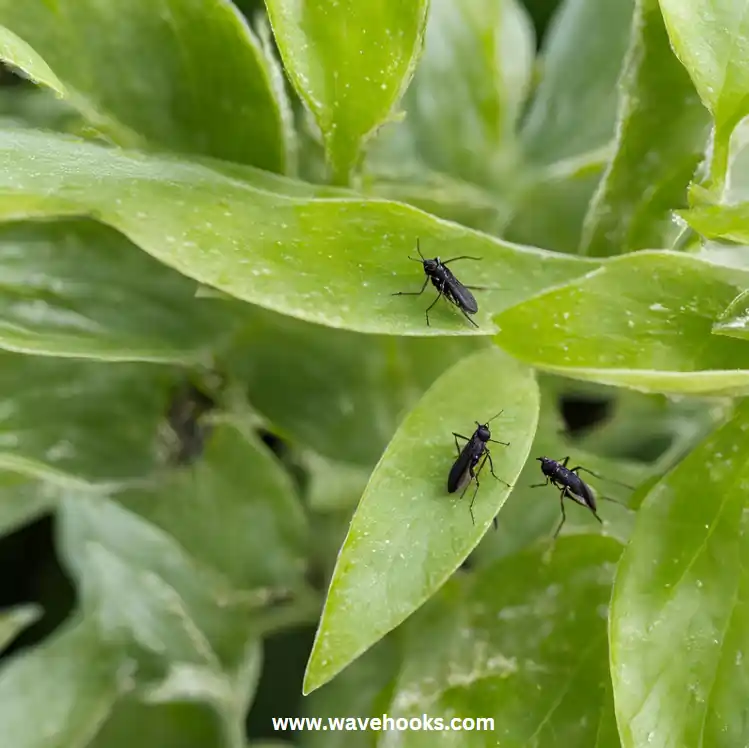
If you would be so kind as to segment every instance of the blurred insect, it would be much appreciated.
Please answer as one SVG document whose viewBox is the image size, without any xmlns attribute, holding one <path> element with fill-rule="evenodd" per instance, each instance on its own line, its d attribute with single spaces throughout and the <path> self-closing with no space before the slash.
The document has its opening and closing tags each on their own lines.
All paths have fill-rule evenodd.
<svg viewBox="0 0 749 748">
<path fill-rule="evenodd" d="M 463 497 L 471 482 L 475 481 L 476 485 L 469 509 L 473 523 L 475 524 L 472 508 L 480 485 L 478 476 L 488 459 L 492 476 L 510 488 L 511 486 L 495 474 L 490 451 L 487 446 L 488 442 L 509 446 L 511 444 L 492 439 L 489 424 L 504 411 L 500 411 L 483 425 L 476 421 L 477 428 L 470 438 L 454 432 L 455 443 L 458 456 L 451 469 L 448 477 L 447 486 L 448 493 L 455 493 L 462 488 L 461 498 Z M 466 442 L 461 449 L 457 439 L 462 439 Z M 495 516 L 494 521 L 495 530 L 498 524 Z"/>
<path fill-rule="evenodd" d="M 581 466 L 571 468 L 567 467 L 569 455 L 560 462 L 546 457 L 535 458 L 541 463 L 541 470 L 546 479 L 544 483 L 534 484 L 531 488 L 546 486 L 550 483 L 560 490 L 560 503 L 562 519 L 554 534 L 556 539 L 566 520 L 564 498 L 566 497 L 589 509 L 598 521 L 602 524 L 602 520 L 598 514 L 595 494 L 589 485 L 578 476 L 578 471 L 583 471 L 599 479 L 604 480 L 602 476 Z M 610 481 L 630 489 L 634 488 L 618 481 Z M 620 503 L 605 496 L 599 498 L 616 503 Z"/>
<path fill-rule="evenodd" d="M 212 398 L 192 383 L 187 383 L 180 386 L 173 394 L 167 414 L 167 421 L 171 434 L 167 437 L 169 454 L 168 460 L 171 464 L 183 466 L 194 463 L 201 455 L 211 430 L 210 426 L 201 419 L 216 407 Z"/>
<path fill-rule="evenodd" d="M 480 257 L 462 256 L 452 258 L 443 262 L 439 257 L 428 259 L 423 256 L 420 249 L 419 239 L 417 238 L 416 246 L 420 259 L 409 256 L 410 260 L 422 263 L 426 277 L 420 292 L 396 292 L 391 295 L 422 295 L 430 280 L 438 291 L 438 295 L 425 312 L 427 326 L 430 326 L 429 312 L 442 297 L 457 307 L 475 328 L 479 326 L 469 317 L 478 311 L 478 303 L 469 289 L 478 290 L 493 290 L 488 287 L 480 286 L 466 286 L 459 281 L 447 266 L 451 262 L 465 259 L 480 261 Z"/>
</svg>

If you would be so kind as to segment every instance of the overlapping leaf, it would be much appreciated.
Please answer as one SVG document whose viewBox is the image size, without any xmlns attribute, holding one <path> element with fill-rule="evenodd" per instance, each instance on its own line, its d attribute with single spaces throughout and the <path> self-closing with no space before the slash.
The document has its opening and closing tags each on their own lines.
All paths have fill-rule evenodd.
<svg viewBox="0 0 749 748">
<path fill-rule="evenodd" d="M 496 320 L 501 331 L 495 340 L 505 349 L 522 360 L 551 371 L 578 378 L 655 392 L 715 393 L 741 390 L 749 386 L 749 346 L 711 334 L 713 322 L 749 280 L 745 273 L 705 262 L 686 255 L 644 250 L 610 262 L 581 281 L 542 294 L 503 313 Z"/>
<path fill-rule="evenodd" d="M 726 175 L 730 137 L 736 125 L 749 111 L 749 47 L 745 41 L 749 32 L 749 15 L 745 0 L 659 0 L 662 12 L 673 48 L 690 75 L 702 101 L 715 118 L 715 129 L 711 152 L 710 176 L 716 187 L 722 191 Z"/>
<path fill-rule="evenodd" d="M 747 638 L 748 552 L 746 498 L 749 487 L 749 457 L 746 434 L 749 429 L 749 406 L 743 401 L 732 419 L 707 439 L 651 490 L 640 510 L 632 540 L 620 563 L 613 599 L 610 631 L 615 702 L 623 743 L 627 748 L 646 744 L 735 746 L 747 740 L 746 708 L 749 680 L 745 655 L 749 642 Z"/>
<path fill-rule="evenodd" d="M 33 48 L 35 58 L 16 54 L 5 59 L 24 70 L 27 64 L 29 74 L 68 96 L 89 120 L 121 144 L 144 144 L 164 150 L 201 154 L 254 165 L 274 171 L 284 171 L 286 157 L 279 105 L 274 97 L 269 72 L 257 41 L 233 5 L 223 0 L 185 0 L 176 5 L 166 0 L 133 0 L 124 5 L 86 0 L 60 0 L 52 5 L 44 0 L 29 0 L 23 3 L 1 0 L 0 23 Z"/>
<path fill-rule="evenodd" d="M 495 438 L 512 444 L 508 448 L 492 444 L 495 475 L 512 485 L 525 462 L 535 430 L 538 411 L 538 390 L 531 372 L 491 348 L 462 360 L 440 378 L 403 422 L 373 474 L 355 514 L 338 559 L 305 678 L 306 693 L 322 685 L 414 611 L 440 587 L 477 544 L 509 493 L 509 487 L 485 471 L 481 476 L 482 486 L 473 509 L 474 523 L 469 509 L 473 488 L 462 501 L 446 493 L 447 476 L 456 457 L 452 431 L 471 435 L 476 419 L 484 422 L 501 410 L 505 411 L 493 424 Z"/>
<path fill-rule="evenodd" d="M 581 248 L 585 254 L 600 256 L 612 255 L 638 249 L 669 246 L 679 229 L 669 211 L 686 204 L 686 189 L 703 154 L 708 132 L 709 116 L 702 105 L 686 72 L 671 50 L 657 0 L 638 0 L 632 30 L 632 37 L 620 84 L 621 93 L 618 121 L 616 150 L 587 213 Z"/>
<path fill-rule="evenodd" d="M 5 193 L 0 215 L 19 217 L 89 212 L 116 228 L 156 258 L 191 277 L 244 300 L 307 320 L 360 331 L 405 334 L 491 334 L 490 315 L 548 286 L 573 278 L 595 266 L 592 262 L 503 243 L 447 223 L 400 204 L 359 199 L 287 199 L 267 191 L 267 179 L 262 179 L 260 189 L 197 165 L 113 151 L 63 138 L 10 130 L 0 135 L 0 189 Z M 467 254 L 484 258 L 482 262 L 466 262 L 460 276 L 467 285 L 480 284 L 500 289 L 482 292 L 476 331 L 454 310 L 443 306 L 433 312 L 431 328 L 424 323 L 425 299 L 392 296 L 396 291 L 417 290 L 425 277 L 419 265 L 406 259 L 418 236 L 427 255 L 455 256 Z"/>
</svg>

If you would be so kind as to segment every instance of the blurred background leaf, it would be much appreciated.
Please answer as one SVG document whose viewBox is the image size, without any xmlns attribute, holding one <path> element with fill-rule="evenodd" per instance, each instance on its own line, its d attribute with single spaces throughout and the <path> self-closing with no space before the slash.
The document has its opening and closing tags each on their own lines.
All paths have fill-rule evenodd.
<svg viewBox="0 0 749 748">
<path fill-rule="evenodd" d="M 231 4 L 220 0 L 186 0 L 175 7 L 167 0 L 134 0 L 125 5 L 99 3 L 94 0 L 60 0 L 52 5 L 43 0 L 31 0 L 21 4 L 5 0 L 0 3 L 0 22 L 32 47 L 60 80 L 71 103 L 119 144 L 206 155 L 284 172 L 286 158 L 279 105 L 274 96 L 269 72 L 255 36 Z M 23 59 L 11 59 L 12 63 L 24 70 Z"/>
</svg>

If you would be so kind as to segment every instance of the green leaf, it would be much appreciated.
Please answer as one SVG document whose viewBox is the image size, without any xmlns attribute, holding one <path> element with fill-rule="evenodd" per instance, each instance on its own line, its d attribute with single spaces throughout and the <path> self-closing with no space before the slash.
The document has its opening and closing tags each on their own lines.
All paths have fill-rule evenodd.
<svg viewBox="0 0 749 748">
<path fill-rule="evenodd" d="M 614 136 L 616 116 L 617 89 L 616 84 L 627 47 L 634 0 L 611 0 L 605 3 L 598 0 L 566 0 L 557 13 L 543 49 L 543 75 L 521 133 L 528 155 L 534 161 L 545 164 L 581 155 L 606 145 Z"/>
<path fill-rule="evenodd" d="M 309 321 L 366 332 L 426 335 L 491 334 L 491 315 L 548 286 L 576 277 L 598 263 L 508 244 L 444 222 L 401 204 L 359 199 L 289 199 L 266 191 L 267 181 L 258 189 L 198 165 L 115 151 L 59 137 L 20 131 L 0 132 L 0 190 L 4 191 L 0 217 L 43 216 L 87 212 L 117 229 L 160 261 L 195 279 L 244 300 Z M 425 276 L 419 266 L 407 259 L 418 237 L 429 256 L 473 255 L 485 258 L 482 263 L 465 262 L 460 276 L 466 283 L 499 286 L 501 290 L 481 292 L 481 309 L 476 319 L 481 328 L 475 331 L 457 311 L 442 303 L 431 315 L 431 328 L 425 325 L 424 314 L 429 298 L 392 297 L 398 291 L 418 291 Z"/>
<path fill-rule="evenodd" d="M 34 82 L 48 87 L 61 96 L 65 96 L 66 92 L 65 87 L 40 55 L 22 39 L 7 28 L 0 27 L 0 60 L 18 69 Z"/>
<path fill-rule="evenodd" d="M 346 184 L 366 139 L 387 119 L 410 80 L 421 46 L 428 5 L 427 0 L 384 0 L 363 4 L 354 0 L 339 0 L 335 3 L 319 0 L 301 4 L 293 0 L 267 0 L 266 5 L 273 30 L 286 70 L 297 91 L 315 118 L 325 140 L 327 156 L 336 183 Z"/>
<path fill-rule="evenodd" d="M 220 724 L 216 714 L 206 706 L 197 704 L 175 703 L 154 705 L 144 704 L 131 697 L 118 702 L 111 716 L 87 748 L 132 748 L 135 744 L 141 748 L 206 748 L 223 745 Z"/>
<path fill-rule="evenodd" d="M 411 158 L 439 172 L 477 184 L 500 186 L 514 157 L 514 128 L 529 85 L 534 55 L 534 33 L 525 9 L 515 0 L 431 0 L 424 50 L 412 82 L 405 94 L 402 105 L 406 115 L 405 120 L 385 127 L 375 143 L 375 153 L 369 158 L 372 163 L 392 150 L 392 160 L 403 156 L 398 151 L 405 147 Z"/>
<path fill-rule="evenodd" d="M 169 475 L 164 484 L 152 489 L 135 490 L 116 496 L 119 502 L 171 535 L 197 562 L 222 574 L 239 591 L 266 585 L 297 587 L 302 583 L 305 564 L 306 522 L 289 477 L 277 460 L 258 440 L 229 423 L 220 423 L 212 433 L 203 456 L 194 465 Z"/>
<path fill-rule="evenodd" d="M 701 205 L 685 211 L 679 211 L 679 215 L 696 231 L 706 237 L 729 240 L 743 244 L 749 244 L 749 202 L 741 202 L 733 205 Z"/>
<path fill-rule="evenodd" d="M 154 448 L 158 427 L 166 413 L 168 392 L 177 378 L 176 373 L 163 367 L 122 363 L 116 364 L 2 353 L 0 357 L 0 466 L 33 476 L 40 476 L 59 480 L 75 478 L 87 481 L 119 480 L 140 477 L 154 468 L 156 455 Z"/>
<path fill-rule="evenodd" d="M 195 361 L 231 331 L 236 321 L 214 303 L 195 300 L 195 284 L 149 257 L 112 229 L 90 221 L 80 220 L 64 220 L 55 222 L 6 224 L 0 227 L 0 347 L 8 350 L 47 355 L 84 357 L 108 360 Z"/>
<path fill-rule="evenodd" d="M 307 694 L 330 679 L 426 601 L 444 583 L 477 544 L 506 499 L 510 489 L 487 472 L 481 474 L 483 486 L 473 508 L 475 524 L 469 511 L 473 487 L 462 501 L 446 492 L 447 476 L 456 457 L 453 431 L 471 436 L 476 419 L 484 422 L 503 409 L 503 414 L 494 424 L 494 438 L 512 443 L 510 447 L 492 446 L 496 476 L 512 485 L 528 455 L 536 425 L 538 410 L 538 391 L 532 372 L 491 348 L 464 359 L 440 377 L 402 423 L 375 470 L 353 518 L 334 573 L 305 677 L 304 690 Z"/>
<path fill-rule="evenodd" d="M 726 174 L 730 136 L 738 122 L 749 113 L 749 49 L 745 42 L 749 29 L 749 16 L 747 3 L 742 0 L 660 0 L 660 5 L 673 49 L 687 70 L 702 101 L 714 117 L 715 127 L 711 158 L 710 178 L 721 191 Z"/>
<path fill-rule="evenodd" d="M 686 189 L 704 152 L 708 131 L 709 118 L 684 69 L 672 52 L 657 0 L 637 0 L 632 37 L 620 83 L 621 95 L 618 118 L 616 153 L 611 161 L 588 210 L 581 247 L 583 253 L 596 256 L 614 255 L 634 250 L 671 245 L 680 228 L 672 220 L 671 209 L 686 205 Z"/>
<path fill-rule="evenodd" d="M 463 746 L 469 748 L 499 744 L 506 748 L 594 746 L 603 723 L 609 720 L 612 708 L 607 662 L 606 613 L 614 570 L 621 548 L 617 542 L 599 537 L 560 539 L 551 549 L 537 548 L 507 558 L 473 575 L 454 579 L 406 625 L 404 664 L 387 714 L 397 717 L 441 717 L 448 726 L 451 718 L 474 718 L 476 729 L 469 732 L 394 731 L 389 746 Z M 478 718 L 493 718 L 493 727 L 478 728 Z"/>
<path fill-rule="evenodd" d="M 244 314 L 249 326 L 225 355 L 226 366 L 235 379 L 247 384 L 250 401 L 281 433 L 331 458 L 368 466 L 374 464 L 391 438 L 402 414 L 443 371 L 457 359 L 481 346 L 483 341 L 471 338 L 407 338 L 363 335 L 313 325 L 253 308 Z"/>
<path fill-rule="evenodd" d="M 745 273 L 705 262 L 686 255 L 662 251 L 643 251 L 612 260 L 580 281 L 542 294 L 503 313 L 495 319 L 501 331 L 494 340 L 517 358 L 549 371 L 575 378 L 654 392 L 691 393 L 728 392 L 749 387 L 749 348 L 711 334 L 713 322 L 749 280 Z"/>
<path fill-rule="evenodd" d="M 13 607 L 0 612 L 0 650 L 4 650 L 17 636 L 21 632 L 36 622 L 42 615 L 42 610 L 36 605 L 31 604 Z"/>
<path fill-rule="evenodd" d="M 151 703 L 191 701 L 204 701 L 217 709 L 229 734 L 237 731 L 256 686 L 260 665 L 257 619 L 253 614 L 253 606 L 238 599 L 224 579 L 194 562 L 170 535 L 101 495 L 78 491 L 63 498 L 58 524 L 61 557 L 79 586 L 81 604 L 91 620 L 95 621 L 102 639 L 113 644 L 139 664 L 141 685 L 147 685 L 146 696 Z"/>
<path fill-rule="evenodd" d="M 610 629 L 612 674 L 618 721 L 624 745 L 700 745 L 735 746 L 746 738 L 745 710 L 749 680 L 744 654 L 749 646 L 746 608 L 749 560 L 746 516 L 749 456 L 746 435 L 749 425 L 749 404 L 745 400 L 737 409 L 733 418 L 709 437 L 651 490 L 641 507 L 633 536 L 620 564 L 613 596 Z"/>
<path fill-rule="evenodd" d="M 715 323 L 712 330 L 714 334 L 743 339 L 749 339 L 749 291 L 742 291 L 730 304 L 719 319 Z"/>
<path fill-rule="evenodd" d="M 4 741 L 16 748 L 85 748 L 109 714 L 119 693 L 125 690 L 128 668 L 122 668 L 122 659 L 115 649 L 101 642 L 93 625 L 86 621 L 72 621 L 43 643 L 11 659 L 0 672 L 0 719 Z"/>
<path fill-rule="evenodd" d="M 157 149 L 200 154 L 258 166 L 273 171 L 284 171 L 286 158 L 279 105 L 275 99 L 268 70 L 258 42 L 235 8 L 223 0 L 184 0 L 176 5 L 168 0 L 133 0 L 123 7 L 91 0 L 29 0 L 23 3 L 0 0 L 0 22 L 28 43 L 62 82 L 58 88 L 94 124 L 123 145 L 150 145 Z M 6 60 L 25 70 L 23 55 Z M 26 72 L 34 77 L 40 61 L 33 59 L 34 67 Z"/>
</svg>

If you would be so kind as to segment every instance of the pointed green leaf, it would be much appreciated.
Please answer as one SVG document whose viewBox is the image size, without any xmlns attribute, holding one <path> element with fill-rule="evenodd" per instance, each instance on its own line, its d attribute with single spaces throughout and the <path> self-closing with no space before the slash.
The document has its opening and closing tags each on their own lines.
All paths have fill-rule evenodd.
<svg viewBox="0 0 749 748">
<path fill-rule="evenodd" d="M 742 339 L 749 339 L 749 291 L 742 291 L 730 304 L 713 326 L 713 333 Z"/>
<path fill-rule="evenodd" d="M 404 664 L 387 714 L 398 717 L 440 717 L 448 727 L 452 718 L 473 719 L 474 731 L 393 731 L 388 747 L 455 746 L 487 747 L 499 744 L 504 748 L 595 746 L 603 723 L 610 720 L 612 707 L 607 658 L 606 615 L 614 569 L 622 547 L 610 538 L 588 537 L 560 540 L 551 548 L 544 546 L 509 557 L 474 575 L 453 580 L 406 625 Z M 480 718 L 492 718 L 493 726 L 480 727 Z M 615 748 L 617 742 L 607 742 L 605 748 Z"/>
<path fill-rule="evenodd" d="M 743 244 L 749 244 L 749 202 L 741 202 L 736 204 L 726 205 L 702 205 L 678 213 L 694 230 L 706 237 L 726 239 Z"/>
<path fill-rule="evenodd" d="M 532 248 L 511 245 L 436 219 L 402 204 L 356 198 L 324 199 L 290 199 L 267 191 L 267 178 L 258 189 L 199 165 L 117 151 L 45 134 L 6 130 L 0 138 L 0 189 L 4 194 L 0 217 L 39 216 L 87 212 L 116 228 L 156 258 L 186 275 L 244 300 L 309 321 L 366 332 L 426 335 L 491 333 L 490 315 L 546 287 L 571 279 L 598 265 L 592 261 L 560 256 Z M 419 236 L 423 252 L 447 258 L 464 254 L 482 257 L 484 262 L 464 261 L 459 275 L 465 283 L 491 286 L 500 290 L 481 291 L 477 331 L 453 308 L 443 302 L 431 314 L 431 328 L 425 325 L 424 313 L 432 294 L 420 298 L 392 296 L 397 291 L 418 291 L 425 277 L 419 265 L 407 259 Z"/>
<path fill-rule="evenodd" d="M 0 225 L 0 347 L 10 350 L 47 355 L 84 357 L 108 360 L 195 361 L 230 332 L 237 321 L 214 303 L 195 300 L 195 284 L 147 256 L 114 230 L 91 221 L 63 220 L 57 222 L 15 223 Z"/>
<path fill-rule="evenodd" d="M 749 426 L 749 404 L 745 400 L 737 409 L 733 418 L 708 438 L 650 490 L 640 510 L 632 539 L 621 561 L 613 594 L 610 629 L 612 674 L 618 720 L 625 748 L 645 745 L 702 746 L 737 746 L 746 740 L 746 704 L 749 697 L 749 675 L 745 654 L 749 649 L 747 602 L 749 595 L 749 538 L 747 534 L 747 493 L 749 489 L 749 453 L 746 436 Z"/>
<path fill-rule="evenodd" d="M 749 280 L 747 273 L 711 264 L 687 255 L 662 251 L 643 251 L 612 260 L 582 280 L 542 294 L 503 313 L 495 320 L 502 331 L 494 338 L 500 346 L 523 361 L 565 376 L 654 392 L 715 393 L 740 390 L 749 387 L 749 347 L 711 334 L 713 322 Z"/>
<path fill-rule="evenodd" d="M 318 0 L 300 3 L 296 0 L 267 0 L 266 5 L 276 40 L 287 72 L 297 91 L 315 118 L 325 140 L 327 156 L 336 181 L 345 185 L 359 157 L 363 143 L 388 117 L 409 81 L 421 46 L 428 5 L 427 0 L 379 0 L 363 3 L 353 0 L 339 0 L 334 3 Z"/>
<path fill-rule="evenodd" d="M 660 0 L 660 5 L 674 51 L 689 73 L 700 97 L 715 119 L 715 132 L 712 150 L 711 176 L 721 188 L 726 175 L 729 140 L 735 126 L 749 111 L 749 46 L 745 43 L 749 30 L 749 4 L 744 0 Z"/>
<path fill-rule="evenodd" d="M 235 8 L 225 0 L 182 0 L 177 5 L 167 0 L 131 0 L 124 6 L 90 0 L 28 0 L 22 3 L 0 0 L 0 23 L 24 40 L 45 60 L 64 88 L 57 88 L 93 123 L 123 145 L 150 145 L 157 149 L 200 154 L 253 165 L 273 171 L 285 170 L 284 142 L 279 105 L 275 100 L 268 70 L 257 40 Z M 6 60 L 23 69 L 23 55 Z M 34 77 L 38 64 L 27 72 Z"/>
<path fill-rule="evenodd" d="M 464 359 L 440 377 L 402 423 L 375 470 L 356 511 L 336 566 L 305 677 L 304 692 L 308 693 L 326 682 L 423 604 L 444 583 L 477 544 L 511 491 L 502 481 L 513 484 L 526 459 L 535 432 L 538 409 L 538 389 L 531 371 L 491 348 Z M 512 446 L 491 445 L 496 481 L 487 469 L 481 473 L 482 486 L 473 508 L 474 524 L 469 508 L 475 487 L 469 487 L 463 500 L 447 493 L 447 478 L 456 456 L 454 431 L 470 437 L 477 421 L 485 422 L 501 410 L 505 412 L 493 423 L 493 438 L 509 442 Z"/>
<path fill-rule="evenodd" d="M 230 423 L 221 423 L 211 434 L 204 453 L 197 463 L 168 477 L 164 484 L 150 490 L 134 490 L 117 496 L 118 501 L 173 536 L 193 558 L 227 578 L 238 591 L 261 586 L 295 587 L 302 583 L 305 564 L 306 521 L 288 475 L 272 454 L 253 437 Z"/>
<path fill-rule="evenodd" d="M 543 49 L 543 75 L 522 130 L 523 139 L 531 160 L 546 164 L 581 155 L 605 145 L 614 137 L 617 94 L 616 84 L 627 47 L 634 0 L 565 0 L 558 10 Z"/>
<path fill-rule="evenodd" d="M 49 67 L 43 58 L 28 44 L 7 28 L 0 27 L 0 60 L 13 67 L 27 76 L 30 80 L 48 87 L 63 97 L 66 92 L 63 84 Z"/>
<path fill-rule="evenodd" d="M 638 249 L 669 246 L 680 229 L 672 220 L 671 209 L 686 205 L 686 189 L 703 155 L 708 134 L 709 117 L 698 97 L 686 72 L 672 52 L 657 0 L 637 0 L 632 36 L 620 84 L 621 92 L 618 119 L 616 150 L 588 210 L 581 247 L 583 253 L 596 256 L 615 255 Z"/>
<path fill-rule="evenodd" d="M 68 623 L 45 642 L 11 659 L 0 672 L 0 721 L 4 741 L 15 748 L 85 748 L 109 714 L 119 693 L 124 692 L 130 672 L 117 650 L 101 642 L 93 625 L 85 621 L 74 621 Z"/>
</svg>

